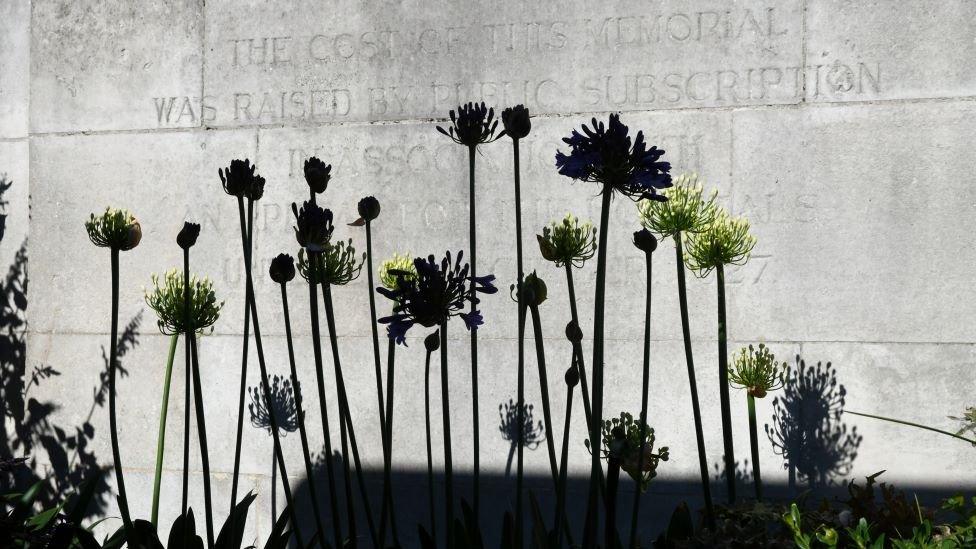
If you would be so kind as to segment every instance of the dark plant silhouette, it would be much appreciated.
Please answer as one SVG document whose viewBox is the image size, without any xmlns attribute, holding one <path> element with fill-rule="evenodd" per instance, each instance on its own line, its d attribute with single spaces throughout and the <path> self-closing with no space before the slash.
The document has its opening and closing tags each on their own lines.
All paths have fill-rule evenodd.
<svg viewBox="0 0 976 549">
<path fill-rule="evenodd" d="M 797 354 L 795 367 L 786 376 L 782 395 L 774 399 L 772 424 L 765 424 L 765 431 L 774 449 L 784 460 L 784 468 L 788 470 L 788 479 L 791 489 L 802 481 L 809 489 L 830 486 L 836 478 L 850 473 L 863 437 L 857 433 L 856 427 L 849 428 L 841 419 L 845 404 L 846 390 L 837 380 L 836 370 L 829 362 L 825 364 L 818 362 L 815 367 L 809 367 Z"/>
<path fill-rule="evenodd" d="M 264 391 L 260 385 L 249 388 L 250 401 L 248 409 L 252 426 L 265 431 L 271 436 L 272 424 L 273 415 L 281 438 L 299 429 L 300 423 L 298 407 L 292 382 L 282 376 L 276 375 L 272 377 L 270 393 Z M 276 466 L 275 462 L 277 449 L 273 449 L 271 466 L 272 472 L 271 488 L 272 514 L 272 522 L 277 517 L 276 494 Z"/>
<path fill-rule="evenodd" d="M 648 150 L 641 131 L 632 139 L 627 126 L 621 123 L 618 114 L 611 114 L 606 125 L 593 118 L 592 129 L 583 124 L 581 133 L 574 130 L 571 135 L 563 140 L 570 148 L 568 154 L 558 151 L 554 162 L 560 174 L 578 180 L 601 184 L 601 210 L 595 291 L 592 412 L 589 431 L 594 447 L 583 544 L 588 547 L 595 544 L 597 527 L 599 520 L 597 507 L 600 482 L 600 446 L 602 442 L 600 432 L 603 420 L 604 358 L 604 316 L 607 252 L 607 231 L 610 213 L 610 203 L 615 193 L 635 199 L 665 200 L 657 191 L 671 186 L 670 163 L 659 161 L 665 151 L 652 147 Z"/>
<path fill-rule="evenodd" d="M 442 126 L 437 126 L 437 130 L 450 138 L 456 143 L 468 147 L 469 187 L 469 241 L 470 263 L 472 280 L 469 292 L 473 296 L 479 291 L 477 281 L 477 240 L 475 166 L 477 146 L 498 140 L 506 134 L 506 130 L 495 133 L 499 121 L 494 118 L 494 109 L 486 107 L 485 103 L 468 103 L 458 107 L 457 112 L 450 110 L 451 124 L 446 131 Z M 476 521 L 480 510 L 480 419 L 478 399 L 478 355 L 477 330 L 470 331 L 472 386 L 472 421 L 474 488 L 473 509 Z M 514 123 L 519 129 L 519 135 L 527 134 L 528 112 L 524 110 L 525 124 Z M 505 128 L 512 124 L 515 118 L 522 119 L 521 113 L 516 117 L 510 110 Z M 475 313 L 476 302 L 472 301 L 470 305 L 471 314 Z"/>
<path fill-rule="evenodd" d="M 705 506 L 705 517 L 708 527 L 714 531 L 715 524 L 703 430 L 691 339 L 685 275 L 685 266 L 682 240 L 683 235 L 700 231 L 710 224 L 716 215 L 714 203 L 715 193 L 703 200 L 703 191 L 696 174 L 682 174 L 666 192 L 667 201 L 645 200 L 639 203 L 640 219 L 642 226 L 664 238 L 672 236 L 675 247 L 678 296 L 683 338 L 699 461 L 699 467 Z"/>
<path fill-rule="evenodd" d="M 510 442 L 511 446 L 506 463 L 505 473 L 506 477 L 510 475 L 512 462 L 515 455 L 517 446 L 521 444 L 530 450 L 535 450 L 546 438 L 546 432 L 541 420 L 536 423 L 533 414 L 533 405 L 520 405 L 510 398 L 507 403 L 499 404 L 499 430 L 503 439 Z"/>
<path fill-rule="evenodd" d="M 426 337 L 424 342 L 426 351 L 425 364 L 425 386 L 424 390 L 427 464 L 427 478 L 429 501 L 430 534 L 435 542 L 437 537 L 435 503 L 431 424 L 430 391 L 430 366 L 432 354 L 440 348 L 440 331 L 434 331 Z"/>
<path fill-rule="evenodd" d="M 118 437 L 116 410 L 116 373 L 119 295 L 119 252 L 134 249 L 141 242 L 142 232 L 139 222 L 127 211 L 107 207 L 105 213 L 98 217 L 92 214 L 85 227 L 91 241 L 98 247 L 109 248 L 111 261 L 111 333 L 109 357 L 109 414 L 113 459 L 113 467 L 115 471 L 119 507 L 126 533 L 128 539 L 135 540 L 124 482 Z"/>
</svg>

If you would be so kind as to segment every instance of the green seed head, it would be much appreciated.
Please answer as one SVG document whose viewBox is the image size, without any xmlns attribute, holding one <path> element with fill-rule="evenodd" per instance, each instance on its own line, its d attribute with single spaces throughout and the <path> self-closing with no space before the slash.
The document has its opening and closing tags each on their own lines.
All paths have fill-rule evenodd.
<svg viewBox="0 0 976 549">
<path fill-rule="evenodd" d="M 317 261 L 315 272 L 315 278 L 314 283 L 327 283 L 331 285 L 344 285 L 358 278 L 363 266 L 365 258 L 365 253 L 359 255 L 357 261 L 357 255 L 351 239 L 345 242 L 329 243 L 322 253 L 307 255 L 304 248 L 299 250 L 298 255 L 299 260 L 298 267 L 302 277 L 309 281 L 309 272 L 310 258 Z"/>
<path fill-rule="evenodd" d="M 737 354 L 733 356 L 733 367 L 729 372 L 729 384 L 734 387 L 747 389 L 748 394 L 756 398 L 763 398 L 769 392 L 783 387 L 785 377 L 788 367 L 787 362 L 777 363 L 775 357 L 764 344 L 760 343 L 756 349 L 751 344 L 746 348 L 741 348 Z"/>
<path fill-rule="evenodd" d="M 645 491 L 652 479 L 656 477 L 658 464 L 669 459 L 669 447 L 660 447 L 655 452 L 654 445 L 656 441 L 653 428 L 626 412 L 621 412 L 620 416 L 605 420 L 602 428 L 603 458 L 613 457 L 620 460 L 621 469 L 628 473 L 638 484 L 641 490 Z M 644 448 L 641 454 L 642 429 Z M 584 444 L 590 449 L 590 443 L 587 439 Z"/>
<path fill-rule="evenodd" d="M 742 265 L 746 263 L 756 243 L 756 238 L 750 234 L 750 224 L 745 218 L 732 218 L 724 210 L 720 210 L 712 222 L 701 232 L 688 234 L 685 239 L 685 264 L 700 277 L 706 276 L 717 267 L 731 264 Z"/>
<path fill-rule="evenodd" d="M 379 277 L 381 285 L 386 288 L 393 291 L 398 290 L 398 277 L 391 273 L 391 271 L 400 271 L 410 273 L 405 280 L 410 280 L 416 277 L 416 270 L 413 258 L 409 253 L 401 255 L 396 253 L 390 258 L 382 262 L 379 268 Z"/>
<path fill-rule="evenodd" d="M 122 250 L 130 250 L 137 246 L 141 240 L 142 234 L 141 226 L 131 213 L 123 209 L 116 209 L 108 207 L 102 215 L 96 217 L 95 214 L 91 214 L 89 220 L 84 224 L 90 239 L 96 246 Z"/>
<path fill-rule="evenodd" d="M 158 315 L 157 325 L 163 334 L 171 335 L 187 331 L 185 323 L 184 292 L 185 288 L 183 275 L 175 269 L 166 272 L 161 282 L 157 274 L 152 276 L 153 290 L 144 292 L 146 302 Z M 218 318 L 224 302 L 217 302 L 212 283 L 209 278 L 190 277 L 190 297 L 192 330 L 202 334 L 206 328 L 211 328 Z"/>
<path fill-rule="evenodd" d="M 667 201 L 642 200 L 638 204 L 639 217 L 642 226 L 653 232 L 665 237 L 681 233 L 695 233 L 701 231 L 711 223 L 716 214 L 715 199 L 718 192 L 713 190 L 706 198 L 697 173 L 685 173 L 674 179 L 673 186 L 662 191 Z"/>
<path fill-rule="evenodd" d="M 543 228 L 543 233 L 537 237 L 541 253 L 544 259 L 555 262 L 556 266 L 561 267 L 567 264 L 571 264 L 577 268 L 582 267 L 585 262 L 593 257 L 597 248 L 596 239 L 597 229 L 589 222 L 582 222 L 574 216 L 568 214 L 563 220 L 551 222 L 549 226 Z"/>
</svg>

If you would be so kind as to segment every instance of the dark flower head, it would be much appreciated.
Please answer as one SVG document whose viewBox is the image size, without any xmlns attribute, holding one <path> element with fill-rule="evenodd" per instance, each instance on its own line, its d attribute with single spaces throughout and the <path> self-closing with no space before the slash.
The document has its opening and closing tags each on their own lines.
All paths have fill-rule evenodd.
<svg viewBox="0 0 976 549">
<path fill-rule="evenodd" d="M 281 253 L 272 260 L 269 270 L 269 273 L 272 280 L 279 284 L 285 284 L 295 278 L 296 271 L 295 264 L 293 257 L 288 254 Z"/>
<path fill-rule="evenodd" d="M 469 103 L 459 106 L 457 112 L 451 109 L 450 114 L 452 124 L 446 131 L 442 126 L 437 126 L 437 130 L 459 144 L 471 147 L 494 141 L 505 135 L 504 129 L 496 135 L 495 131 L 499 122 L 494 117 L 494 109 L 486 107 L 485 103 Z"/>
<path fill-rule="evenodd" d="M 181 249 L 187 249 L 195 245 L 200 232 L 201 226 L 198 224 L 189 222 L 185 222 L 183 227 L 177 237 L 177 242 Z"/>
<path fill-rule="evenodd" d="M 299 250 L 298 269 L 303 278 L 313 283 L 323 283 L 335 286 L 347 284 L 357 278 L 361 272 L 365 259 L 365 253 L 358 256 L 350 238 L 347 242 L 328 243 L 324 252 L 316 254 L 306 254 L 304 250 Z M 314 279 L 309 279 L 312 274 L 311 261 L 315 261 Z"/>
<path fill-rule="evenodd" d="M 592 130 L 583 124 L 581 134 L 575 130 L 563 141 L 570 146 L 569 155 L 557 150 L 556 165 L 560 174 L 578 180 L 600 183 L 612 190 L 634 199 L 665 200 L 657 191 L 671 186 L 670 164 L 659 160 L 665 152 L 655 147 L 647 148 L 642 131 L 632 141 L 628 127 L 620 122 L 619 114 L 611 114 L 607 125 L 592 118 Z"/>
<path fill-rule="evenodd" d="M 304 176 L 313 196 L 322 193 L 326 190 L 331 177 L 331 172 L 332 166 L 326 164 L 316 157 L 309 157 L 304 164 Z"/>
<path fill-rule="evenodd" d="M 609 459 L 616 459 L 620 461 L 621 469 L 629 474 L 637 483 L 640 490 L 644 492 L 653 478 L 657 477 L 657 469 L 660 462 L 669 460 L 669 449 L 665 445 L 655 450 L 656 439 L 653 428 L 626 412 L 621 412 L 620 416 L 605 420 L 602 429 L 603 446 L 601 450 L 602 457 Z M 592 448 L 590 441 L 585 439 L 584 443 L 588 448 Z"/>
<path fill-rule="evenodd" d="M 427 352 L 432 353 L 438 350 L 440 346 L 440 340 L 439 331 L 435 331 L 430 334 L 426 337 L 424 341 Z"/>
<path fill-rule="evenodd" d="M 566 384 L 568 388 L 573 388 L 579 383 L 580 379 L 578 369 L 575 362 L 571 367 L 567 369 L 564 378 Z"/>
<path fill-rule="evenodd" d="M 577 322 L 571 319 L 567 324 L 565 331 L 565 335 L 569 341 L 574 343 L 582 341 L 583 337 L 583 334 Z"/>
<path fill-rule="evenodd" d="M 516 140 L 521 139 L 527 136 L 531 129 L 530 113 L 527 108 L 520 104 L 514 107 L 510 107 L 503 110 L 501 116 L 505 134 Z"/>
<path fill-rule="evenodd" d="M 484 322 L 478 309 L 468 313 L 462 312 L 468 302 L 477 305 L 480 301 L 476 293 L 494 293 L 498 290 L 492 285 L 493 275 L 474 277 L 468 276 L 469 264 L 462 264 L 463 251 L 457 254 L 456 260 L 452 262 L 451 253 L 447 252 L 444 259 L 438 264 L 432 254 L 426 259 L 414 258 L 415 274 L 400 270 L 389 273 L 399 278 L 395 290 L 381 287 L 375 290 L 393 301 L 395 305 L 390 316 L 379 319 L 380 323 L 388 324 L 388 336 L 398 343 L 405 343 L 406 332 L 415 324 L 430 327 L 443 325 L 451 316 L 459 316 L 469 330 L 474 330 Z M 473 283 L 474 292 L 469 291 L 468 282 Z"/>
<path fill-rule="evenodd" d="M 546 435 L 543 421 L 534 419 L 534 408 L 533 404 L 518 403 L 513 399 L 499 405 L 499 416 L 500 420 L 499 429 L 503 439 L 512 443 L 514 448 L 520 444 L 530 450 L 534 450 L 546 439 Z"/>
<path fill-rule="evenodd" d="M 655 236 L 650 231 L 645 228 L 633 233 L 633 242 L 636 247 L 647 254 L 654 252 L 656 250 L 658 242 Z"/>
<path fill-rule="evenodd" d="M 544 281 L 534 271 L 525 277 L 521 286 L 521 294 L 518 300 L 529 307 L 537 307 L 543 303 L 547 298 L 547 287 Z"/>
<path fill-rule="evenodd" d="M 367 223 L 377 218 L 380 213 L 380 204 L 376 198 L 372 196 L 367 196 L 359 201 L 357 206 L 358 212 L 362 220 Z"/>
<path fill-rule="evenodd" d="M 270 395 L 263 390 L 262 384 L 248 388 L 251 400 L 248 406 L 252 425 L 257 428 L 266 430 L 271 433 L 272 424 L 271 420 L 273 416 L 281 437 L 297 430 L 299 425 L 298 410 L 301 401 L 300 392 L 297 386 L 293 389 L 291 381 L 282 376 L 275 375 L 269 383 Z"/>
<path fill-rule="evenodd" d="M 334 230 L 332 211 L 324 209 L 313 202 L 306 200 L 300 210 L 295 202 L 291 206 L 296 219 L 294 230 L 298 244 L 304 248 L 310 253 L 319 253 L 325 251 Z"/>
<path fill-rule="evenodd" d="M 217 170 L 219 175 L 225 192 L 231 196 L 242 197 L 248 192 L 252 185 L 252 181 L 255 176 L 256 166 L 251 164 L 248 159 L 243 160 L 235 159 L 231 161 L 229 167 Z"/>
<path fill-rule="evenodd" d="M 142 235 L 141 225 L 131 213 L 123 209 L 106 208 L 105 212 L 99 216 L 91 215 L 85 226 L 90 239 L 96 246 L 126 251 L 134 248 L 140 243 Z"/>
<path fill-rule="evenodd" d="M 251 178 L 247 186 L 244 190 L 244 196 L 250 200 L 256 201 L 262 198 L 264 192 L 265 182 L 265 178 L 257 174 L 252 178 Z"/>
</svg>

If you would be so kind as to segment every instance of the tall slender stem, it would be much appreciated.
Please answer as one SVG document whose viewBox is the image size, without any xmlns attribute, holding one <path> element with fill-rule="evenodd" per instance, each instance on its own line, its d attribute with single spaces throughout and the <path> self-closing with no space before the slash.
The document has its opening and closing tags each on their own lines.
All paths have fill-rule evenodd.
<svg viewBox="0 0 976 549">
<path fill-rule="evenodd" d="M 184 345 L 185 349 L 184 358 L 184 367 L 185 372 L 184 389 L 184 415 L 183 460 L 182 499 L 181 512 L 184 516 L 187 512 L 188 506 L 189 468 L 190 438 L 191 415 L 192 411 L 191 402 L 192 390 L 190 350 L 188 345 Z"/>
<path fill-rule="evenodd" d="M 564 426 L 559 471 L 559 479 L 557 485 L 557 498 L 556 513 L 554 521 L 557 525 L 568 521 L 565 511 L 566 501 L 566 489 L 568 473 L 568 456 L 570 429 L 572 414 L 572 410 L 574 385 L 568 385 L 567 390 L 566 412 Z M 556 527 L 556 535 L 555 548 L 561 548 L 562 538 L 562 529 Z M 572 358 L 573 368 L 577 364 L 575 352 Z"/>
<path fill-rule="evenodd" d="M 333 461 L 333 449 L 331 441 L 330 428 L 324 380 L 324 375 L 318 307 L 318 276 L 317 271 L 321 255 L 308 253 L 308 277 L 311 332 L 316 375 L 317 389 L 326 455 L 325 460 L 329 489 L 331 515 L 335 547 L 343 547 L 341 525 L 339 514 L 338 499 Z M 314 202 L 314 192 L 312 196 Z"/>
<path fill-rule="evenodd" d="M 519 310 L 518 319 L 519 323 L 518 338 L 519 342 L 518 346 L 519 352 L 517 370 L 517 404 L 516 408 L 518 425 L 516 442 L 517 448 L 515 526 L 514 531 L 516 538 L 516 547 L 521 549 L 524 537 L 523 533 L 524 521 L 523 517 L 524 467 L 524 437 L 525 415 L 525 386 L 524 363 L 524 342 L 526 318 L 526 305 L 519 301 L 518 306 Z"/>
<path fill-rule="evenodd" d="M 248 352 L 250 327 L 249 301 L 250 297 L 245 291 L 245 309 L 242 345 L 240 384 L 238 404 L 238 416 L 235 446 L 235 456 L 232 483 L 230 507 L 232 512 L 237 502 L 237 496 L 241 458 L 243 429 L 244 423 L 245 399 L 247 383 Z M 241 234 L 242 242 L 246 249 L 246 254 L 251 254 L 253 249 L 253 200 L 248 199 L 247 216 L 240 215 Z"/>
<path fill-rule="evenodd" d="M 426 353 L 425 370 L 425 411 L 426 433 L 426 441 L 428 476 L 429 508 L 430 518 L 430 534 L 435 544 L 437 536 L 436 522 L 433 467 L 431 425 L 430 394 L 430 365 L 432 352 L 428 350 Z"/>
<path fill-rule="evenodd" d="M 347 423 L 343 420 L 344 414 L 340 409 L 340 441 L 343 458 L 342 464 L 344 479 L 343 487 L 345 492 L 348 532 L 347 543 L 354 546 L 358 545 L 358 531 L 356 518 L 355 499 L 353 493 L 353 486 L 349 456 L 350 456 Z"/>
<path fill-rule="evenodd" d="M 127 539 L 131 539 L 133 531 L 124 482 L 118 435 L 116 412 L 116 379 L 118 343 L 119 273 L 119 249 L 114 247 L 111 250 L 111 335 L 109 359 L 109 415 L 112 452 L 118 492 L 118 502 Z"/>
<path fill-rule="evenodd" d="M 367 287 L 370 309 L 371 329 L 379 415 L 381 440 L 384 464 L 383 487 L 379 533 L 380 547 L 384 548 L 385 544 L 388 515 L 392 510 L 388 504 L 391 490 L 390 481 L 391 475 L 386 474 L 386 465 L 390 451 L 387 443 L 386 428 L 387 421 L 384 403 L 384 393 L 378 331 L 374 289 L 372 254 L 371 221 L 366 219 L 365 223 L 366 237 L 366 255 Z"/>
<path fill-rule="evenodd" d="M 273 525 L 277 519 L 277 475 L 276 477 L 277 472 L 275 460 L 276 460 L 277 448 L 273 446 L 272 453 L 272 475 L 270 488 L 271 496 L 271 513 L 272 511 L 271 520 Z"/>
<path fill-rule="evenodd" d="M 179 337 L 178 333 L 171 335 L 164 378 L 162 401 L 160 415 L 153 489 L 151 516 L 151 522 L 154 526 L 158 526 L 158 513 L 162 470 L 164 454 L 166 425 L 172 372 L 176 349 Z"/>
<path fill-rule="evenodd" d="M 583 546 L 589 548 L 595 546 L 598 521 L 598 500 L 601 470 L 601 440 L 603 416 L 604 358 L 604 318 L 607 248 L 607 230 L 609 225 L 610 205 L 613 189 L 608 183 L 603 189 L 597 265 L 594 312 L 592 413 L 589 429 L 592 453 L 587 512 L 587 519 L 584 531 Z"/>
<path fill-rule="evenodd" d="M 646 302 L 645 306 L 643 363 L 640 419 L 642 423 L 640 429 L 640 445 L 638 458 L 642 463 L 646 445 L 646 435 L 649 387 L 650 349 L 652 290 L 652 253 L 645 253 L 646 267 Z M 637 549 L 639 545 L 637 537 L 637 523 L 642 492 L 639 484 L 634 494 L 630 530 L 630 549 Z"/>
<path fill-rule="evenodd" d="M 201 456 L 205 510 L 205 518 L 208 541 L 208 547 L 213 548 L 214 544 L 212 498 L 210 475 L 209 457 L 201 379 L 196 339 L 196 329 L 192 322 L 192 308 L 190 294 L 189 261 L 189 248 L 184 248 L 183 258 L 184 304 L 184 332 L 185 342 L 190 348 L 194 403 Z"/>
<path fill-rule="evenodd" d="M 340 422 L 343 422 L 348 433 L 349 443 L 353 458 L 363 506 L 364 508 L 371 540 L 374 546 L 378 543 L 377 533 L 373 518 L 355 434 L 354 425 L 351 416 L 347 392 L 342 371 L 339 353 L 334 311 L 330 283 L 322 282 L 323 296 L 333 358 L 339 402 Z"/>
<path fill-rule="evenodd" d="M 753 463 L 753 473 L 756 497 L 757 501 L 762 501 L 762 485 L 760 469 L 757 426 L 755 404 L 755 397 L 748 393 L 747 401 L 749 420 L 751 456 Z"/>
<path fill-rule="evenodd" d="M 478 399 L 478 353 L 477 330 L 473 329 L 470 332 L 471 354 L 472 395 L 473 470 L 473 509 L 475 520 L 478 520 L 480 507 L 480 419 Z M 476 283 L 474 279 L 477 275 L 476 216 L 475 169 L 475 146 L 469 146 L 469 229 L 470 271 L 472 279 L 470 290 L 472 297 L 476 295 Z M 474 312 L 476 308 L 475 300 L 471 300 L 470 311 Z"/>
<path fill-rule="evenodd" d="M 714 530 L 714 514 L 709 482 L 709 476 L 706 458 L 703 431 L 691 343 L 684 266 L 681 236 L 679 232 L 674 236 L 676 255 L 676 263 L 680 313 L 681 317 L 682 329 L 692 403 L 696 434 L 696 438 L 702 486 L 706 509 L 706 523 L 710 529 Z"/>
<path fill-rule="evenodd" d="M 390 522 L 395 546 L 400 546 L 395 515 L 395 507 L 393 503 L 392 472 L 392 436 L 394 409 L 394 372 L 396 343 L 393 339 L 389 339 L 388 344 L 386 401 L 386 431 L 384 435 L 387 450 L 384 462 L 384 482 L 388 488 L 386 492 L 385 501 L 386 506 L 389 510 Z"/>
<path fill-rule="evenodd" d="M 908 421 L 892 418 L 864 413 L 849 411 L 844 409 L 843 413 L 853 414 L 854 415 L 876 419 L 927 430 L 945 435 L 976 445 L 976 439 L 970 439 L 959 434 Z"/>
<path fill-rule="evenodd" d="M 298 426 L 301 443 L 306 474 L 308 481 L 310 494 L 318 537 L 320 545 L 325 542 L 325 531 L 321 521 L 321 512 L 315 485 L 317 484 L 315 480 L 305 422 L 304 400 L 298 376 L 295 358 L 286 285 L 283 281 L 280 285 L 281 292 L 283 316 L 285 325 L 290 370 L 294 394 L 297 408 Z"/>
<path fill-rule="evenodd" d="M 719 384 L 722 427 L 723 431 L 724 464 L 729 504 L 734 504 L 736 499 L 735 472 L 735 463 L 731 419 L 731 410 L 729 390 L 728 372 L 727 333 L 725 287 L 725 278 L 723 266 L 719 264 L 716 269 L 717 278 L 718 342 Z"/>
<path fill-rule="evenodd" d="M 254 289 L 251 264 L 252 265 L 251 251 L 244 245 L 246 290 L 246 303 L 250 303 L 250 314 L 252 322 L 255 343 L 258 359 L 262 387 L 265 395 L 271 395 L 271 391 L 260 332 L 259 318 L 254 297 Z M 293 526 L 294 535 L 299 546 L 304 546 L 297 517 L 297 510 L 294 505 L 283 454 L 281 450 L 277 419 L 274 414 L 269 414 L 269 421 L 271 428 L 284 494 Z M 239 213 L 243 214 L 243 197 L 238 197 Z"/>
<path fill-rule="evenodd" d="M 453 478 L 452 463 L 450 417 L 449 388 L 447 341 L 447 324 L 445 320 L 440 327 L 441 382 L 443 427 L 445 462 L 445 498 L 444 502 L 446 513 L 446 545 L 449 549 L 453 547 L 453 540 L 452 531 L 454 520 L 453 497 Z"/>
<path fill-rule="evenodd" d="M 547 373 L 544 344 L 540 314 L 536 305 L 528 305 L 532 317 L 537 359 L 545 429 L 547 434 L 546 439 L 554 488 L 558 485 L 559 470 L 556 456 L 552 425 Z"/>
<path fill-rule="evenodd" d="M 617 499 L 619 484 L 620 463 L 619 458 L 611 456 L 608 461 L 607 493 L 606 494 L 606 522 L 604 527 L 605 535 L 605 546 L 609 549 L 616 549 L 619 545 L 616 522 Z"/>
</svg>

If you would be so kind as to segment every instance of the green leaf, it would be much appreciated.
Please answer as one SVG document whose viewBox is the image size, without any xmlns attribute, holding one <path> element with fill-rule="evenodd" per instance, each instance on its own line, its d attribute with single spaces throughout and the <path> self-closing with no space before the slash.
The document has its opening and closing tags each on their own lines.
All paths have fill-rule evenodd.
<svg viewBox="0 0 976 549">
<path fill-rule="evenodd" d="M 250 491 L 241 501 L 236 504 L 221 528 L 215 543 L 215 549 L 237 549 L 241 547 L 250 504 L 258 497 Z"/>
</svg>

